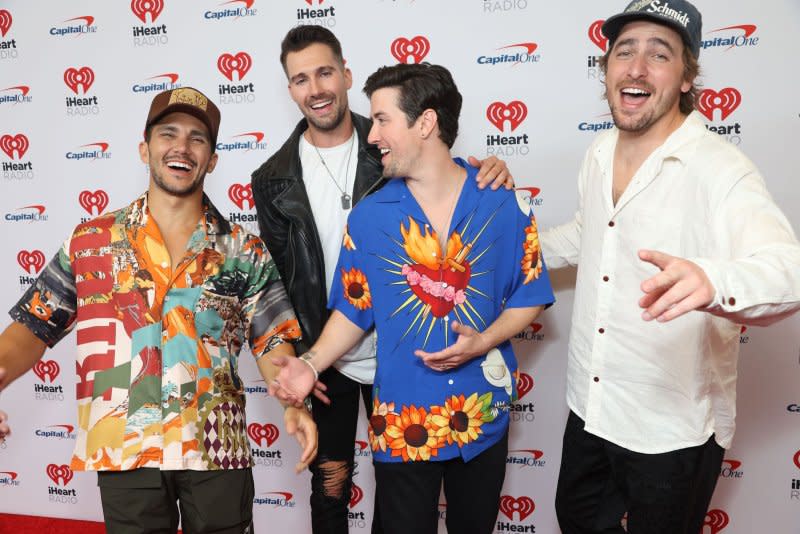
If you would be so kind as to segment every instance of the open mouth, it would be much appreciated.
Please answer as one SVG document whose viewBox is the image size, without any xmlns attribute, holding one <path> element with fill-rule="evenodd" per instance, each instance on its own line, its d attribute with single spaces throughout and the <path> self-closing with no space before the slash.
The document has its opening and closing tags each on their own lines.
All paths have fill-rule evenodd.
<svg viewBox="0 0 800 534">
<path fill-rule="evenodd" d="M 387 155 L 391 153 L 391 149 L 387 148 L 380 148 L 381 160 L 383 160 Z"/>
<path fill-rule="evenodd" d="M 193 166 L 189 163 L 185 161 L 179 160 L 174 160 L 170 161 L 166 161 L 166 165 L 170 170 L 175 171 L 179 173 L 188 173 L 192 170 Z"/>
<path fill-rule="evenodd" d="M 328 107 L 332 105 L 333 101 L 332 99 L 328 99 L 326 100 L 317 102 L 310 105 L 310 108 L 315 111 L 323 111 L 327 109 Z"/>
<path fill-rule="evenodd" d="M 637 105 L 644 102 L 651 96 L 651 92 L 641 88 L 635 87 L 626 87 L 620 90 L 622 97 L 623 103 L 628 104 Z"/>
</svg>

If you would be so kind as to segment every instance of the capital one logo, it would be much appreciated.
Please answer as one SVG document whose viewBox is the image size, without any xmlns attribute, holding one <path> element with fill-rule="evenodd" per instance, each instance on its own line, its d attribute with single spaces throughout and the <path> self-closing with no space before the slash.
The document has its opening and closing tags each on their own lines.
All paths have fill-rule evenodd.
<svg viewBox="0 0 800 534">
<path fill-rule="evenodd" d="M 59 485 L 59 480 L 61 481 L 61 485 L 66 486 L 70 482 L 73 477 L 73 472 L 68 465 L 63 465 L 49 464 L 46 469 L 48 477 L 57 485 Z"/>
<path fill-rule="evenodd" d="M 722 510 L 714 509 L 707 512 L 703 525 L 701 534 L 716 534 L 724 529 L 729 524 L 729 517 L 727 513 Z"/>
<path fill-rule="evenodd" d="M 403 37 L 399 37 L 392 42 L 390 49 L 392 55 L 398 62 L 407 64 L 412 63 L 420 63 L 426 57 L 430 50 L 430 42 L 426 37 L 418 35 L 409 40 Z"/>
<path fill-rule="evenodd" d="M 505 123 L 507 120 L 512 132 L 524 121 L 528 113 L 527 107 L 522 101 L 516 100 L 507 104 L 500 102 L 493 102 L 487 108 L 486 117 L 499 131 L 503 132 Z"/>
<path fill-rule="evenodd" d="M 131 9 L 135 16 L 137 16 L 143 23 L 147 24 L 147 17 L 149 14 L 151 23 L 157 19 L 164 7 L 164 0 L 131 0 Z"/>
<path fill-rule="evenodd" d="M 604 52 L 606 52 L 608 44 L 608 39 L 604 35 L 601 28 L 605 21 L 601 19 L 595 21 L 589 26 L 588 31 L 588 36 L 591 41 L 599 48 Z"/>
<path fill-rule="evenodd" d="M 56 379 L 60 371 L 60 365 L 54 360 L 40 360 L 34 365 L 33 370 L 34 374 L 44 383 L 46 378 L 51 383 Z"/>
<path fill-rule="evenodd" d="M 29 139 L 23 134 L 18 134 L 14 136 L 7 134 L 0 137 L 0 149 L 11 159 L 20 159 L 24 156 L 29 147 Z M 13 156 L 16 151 L 17 157 Z"/>
<path fill-rule="evenodd" d="M 719 109 L 721 113 L 721 119 L 725 120 L 731 113 L 737 109 L 741 102 L 741 93 L 735 88 L 729 87 L 722 89 L 718 92 L 711 89 L 706 89 L 701 92 L 697 100 L 697 109 L 710 120 L 713 120 L 714 110 Z"/>
<path fill-rule="evenodd" d="M 279 430 L 274 424 L 265 424 L 251 423 L 247 428 L 247 433 L 251 440 L 262 447 L 265 440 L 268 448 L 276 441 L 279 436 Z"/>
<path fill-rule="evenodd" d="M 81 207 L 90 215 L 100 215 L 109 203 L 109 198 L 107 194 L 104 190 L 98 190 L 94 191 L 84 190 L 79 195 L 78 200 Z"/>
<path fill-rule="evenodd" d="M 363 499 L 364 493 L 362 489 L 354 483 L 352 485 L 351 494 L 349 502 L 349 507 L 352 509 Z"/>
<path fill-rule="evenodd" d="M 520 521 L 525 519 L 535 511 L 535 502 L 529 497 L 525 496 L 516 498 L 506 495 L 500 497 L 500 511 L 512 521 L 514 518 L 514 513 L 517 513 Z"/>
<path fill-rule="evenodd" d="M 90 68 L 85 66 L 78 69 L 71 67 L 65 70 L 63 78 L 66 85 L 76 94 L 86 94 L 93 83 L 95 78 L 94 71 Z M 79 92 L 79 86 L 81 89 Z"/>
<path fill-rule="evenodd" d="M 245 209 L 244 205 L 247 204 L 249 209 L 253 209 L 254 205 L 254 201 L 251 184 L 244 185 L 240 184 L 232 184 L 228 190 L 228 197 L 241 209 Z"/>
<path fill-rule="evenodd" d="M 521 372 L 520 371 L 517 381 L 517 400 L 520 400 L 532 390 L 534 386 L 534 381 L 531 375 Z"/>
<path fill-rule="evenodd" d="M 30 274 L 36 274 L 41 270 L 45 263 L 45 257 L 41 250 L 36 250 L 28 251 L 26 250 L 20 250 L 17 256 L 17 262 L 24 270 Z"/>
<path fill-rule="evenodd" d="M 245 52 L 240 52 L 234 55 L 227 53 L 220 55 L 217 62 L 217 67 L 222 74 L 231 81 L 234 81 L 233 73 L 236 72 L 239 82 L 243 79 L 252 66 L 252 60 L 250 55 Z"/>
<path fill-rule="evenodd" d="M 13 19 L 10 12 L 8 10 L 2 9 L 0 12 L 0 36 L 4 37 L 7 33 L 11 26 Z"/>
</svg>

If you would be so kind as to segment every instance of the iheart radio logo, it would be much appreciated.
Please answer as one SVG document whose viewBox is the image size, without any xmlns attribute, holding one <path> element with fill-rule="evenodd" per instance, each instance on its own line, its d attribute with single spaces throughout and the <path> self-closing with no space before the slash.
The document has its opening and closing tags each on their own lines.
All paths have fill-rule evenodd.
<svg viewBox="0 0 800 534">
<path fill-rule="evenodd" d="M 220 55 L 217 62 L 217 67 L 222 74 L 231 81 L 235 81 L 232 74 L 236 71 L 238 80 L 241 81 L 252 66 L 252 60 L 250 55 L 245 52 L 240 52 L 234 55 L 227 53 Z"/>
<path fill-rule="evenodd" d="M 514 512 L 518 513 L 520 522 L 525 519 L 535 511 L 535 502 L 529 497 L 525 496 L 516 498 L 506 495 L 500 497 L 500 511 L 511 520 L 513 520 Z"/>
<path fill-rule="evenodd" d="M 510 125 L 510 130 L 513 131 L 524 121 L 527 116 L 528 110 L 526 105 L 520 101 L 516 100 L 506 104 L 499 102 L 493 102 L 487 108 L 486 117 L 496 128 L 502 132 L 504 131 L 504 124 L 507 120 Z"/>
<path fill-rule="evenodd" d="M 268 447 L 272 445 L 279 437 L 279 430 L 274 424 L 267 424 L 261 425 L 257 423 L 251 423 L 247 428 L 247 433 L 251 440 L 260 446 L 263 446 L 263 442 L 266 441 Z"/>
<path fill-rule="evenodd" d="M 33 370 L 34 374 L 44 383 L 46 379 L 51 383 L 56 379 L 60 372 L 60 365 L 54 360 L 40 360 L 34 365 Z"/>
<path fill-rule="evenodd" d="M 143 23 L 147 24 L 147 15 L 150 15 L 150 23 L 154 22 L 158 17 L 164 8 L 164 0 L 131 0 L 131 10 Z"/>
<path fill-rule="evenodd" d="M 76 94 L 86 94 L 94 81 L 95 76 L 93 70 L 90 68 L 85 66 L 78 69 L 71 67 L 65 70 L 63 78 L 66 85 Z M 79 93 L 79 86 L 81 87 L 81 91 Z"/>
<path fill-rule="evenodd" d="M 21 159 L 29 148 L 29 139 L 23 134 L 19 134 L 12 136 L 7 134 L 0 137 L 0 149 L 11 159 Z M 17 153 L 17 158 L 13 157 L 15 152 Z"/>
<path fill-rule="evenodd" d="M 402 37 L 395 39 L 392 43 L 390 49 L 392 55 L 401 63 L 420 63 L 426 57 L 430 50 L 430 42 L 425 36 L 416 36 L 409 40 Z"/>
<path fill-rule="evenodd" d="M 363 499 L 364 493 L 362 489 L 354 483 L 352 485 L 350 500 L 349 503 L 349 507 L 352 509 Z"/>
<path fill-rule="evenodd" d="M 716 534 L 724 529 L 729 523 L 729 517 L 727 513 L 718 509 L 714 509 L 707 512 L 703 525 L 703 531 L 705 534 L 705 526 L 709 527 L 708 534 Z"/>
<path fill-rule="evenodd" d="M 737 109 L 741 102 L 741 93 L 735 88 L 728 87 L 717 92 L 711 89 L 706 89 L 701 92 L 697 101 L 697 109 L 710 120 L 713 120 L 714 109 L 719 109 L 721 112 L 721 119 L 725 120 L 733 111 Z"/>
<path fill-rule="evenodd" d="M 312 5 L 314 4 L 314 0 L 305 0 L 306 3 L 310 5 Z M 319 4 L 321 4 L 325 1 L 323 0 L 317 0 L 318 5 Z"/>
<path fill-rule="evenodd" d="M 594 21 L 589 27 L 588 30 L 588 36 L 591 41 L 599 48 L 604 52 L 607 52 L 608 40 L 604 35 L 601 28 L 605 21 L 603 19 Z"/>
<path fill-rule="evenodd" d="M 20 250 L 17 256 L 18 263 L 24 270 L 30 274 L 36 274 L 41 270 L 45 263 L 45 257 L 41 250 L 36 250 L 28 251 L 26 250 Z"/>
<path fill-rule="evenodd" d="M 13 19 L 10 12 L 8 10 L 2 9 L 0 12 L 0 36 L 4 37 L 7 33 L 11 26 Z"/>
<path fill-rule="evenodd" d="M 63 481 L 61 485 L 66 486 L 70 482 L 73 477 L 73 472 L 68 465 L 63 465 L 49 464 L 46 469 L 48 477 L 57 485 L 59 485 L 59 480 Z"/>
<path fill-rule="evenodd" d="M 521 372 L 520 371 L 517 381 L 517 400 L 520 400 L 532 390 L 534 386 L 534 381 L 531 375 Z"/>
<path fill-rule="evenodd" d="M 93 191 L 85 190 L 79 194 L 78 201 L 82 208 L 90 215 L 100 215 L 109 203 L 109 198 L 106 192 L 102 190 Z M 92 212 L 96 209 L 96 213 Z"/>
<path fill-rule="evenodd" d="M 798 450 L 795 454 L 793 459 L 794 463 L 799 470 L 800 468 L 800 450 Z"/>
<path fill-rule="evenodd" d="M 228 197 L 241 209 L 245 209 L 244 205 L 247 204 L 249 209 L 253 209 L 254 205 L 254 201 L 251 184 L 244 185 L 236 183 L 230 186 L 228 190 Z"/>
</svg>

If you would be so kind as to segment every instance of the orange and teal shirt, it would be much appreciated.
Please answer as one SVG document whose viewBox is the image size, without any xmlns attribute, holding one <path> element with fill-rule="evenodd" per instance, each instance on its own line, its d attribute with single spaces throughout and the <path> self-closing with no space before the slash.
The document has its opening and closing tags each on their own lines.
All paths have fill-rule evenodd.
<svg viewBox="0 0 800 534">
<path fill-rule="evenodd" d="M 239 352 L 246 341 L 256 356 L 300 336 L 299 327 L 275 265 L 263 241 L 224 219 L 205 196 L 203 214 L 188 242 L 185 256 L 174 266 L 155 220 L 150 215 L 145 194 L 123 209 L 100 216 L 80 225 L 9 314 L 51 347 L 74 328 L 77 336 L 77 440 L 70 467 L 75 470 L 128 470 L 144 467 L 166 470 L 209 470 L 247 468 L 253 464 L 246 432 L 244 387 L 237 371 Z"/>
<path fill-rule="evenodd" d="M 441 249 L 438 237 L 403 179 L 395 179 L 359 203 L 349 217 L 328 304 L 365 331 L 374 326 L 377 334 L 377 368 L 373 391 L 373 407 L 368 430 L 374 461 L 385 462 L 449 460 L 461 456 L 466 462 L 498 441 L 508 429 L 510 405 L 516 390 L 517 364 L 510 342 L 506 341 L 488 353 L 443 373 L 429 368 L 413 353 L 417 349 L 433 352 L 441 350 L 457 341 L 449 323 L 457 321 L 482 332 L 507 308 L 549 305 L 555 301 L 539 245 L 535 219 L 529 201 L 509 190 L 479 190 L 474 179 L 478 170 L 457 159 L 468 174 L 455 207 L 445 249 Z"/>
</svg>

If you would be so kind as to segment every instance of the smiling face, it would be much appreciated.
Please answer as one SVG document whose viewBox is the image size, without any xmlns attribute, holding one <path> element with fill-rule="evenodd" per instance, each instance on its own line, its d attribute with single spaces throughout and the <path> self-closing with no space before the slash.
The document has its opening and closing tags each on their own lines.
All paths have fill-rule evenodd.
<svg viewBox="0 0 800 534">
<path fill-rule="evenodd" d="M 324 132 L 333 130 L 340 126 L 348 110 L 348 101 L 347 92 L 352 85 L 352 77 L 349 69 L 345 68 L 337 58 L 329 46 L 319 43 L 314 43 L 299 51 L 289 53 L 286 57 L 286 71 L 289 82 L 290 95 L 312 127 Z"/>
<path fill-rule="evenodd" d="M 408 177 L 413 175 L 413 164 L 420 160 L 421 144 L 421 138 L 419 134 L 419 124 L 421 116 L 409 127 L 407 115 L 398 107 L 398 100 L 400 96 L 400 90 L 395 87 L 384 87 L 373 92 L 370 99 L 373 124 L 368 137 L 368 143 L 377 145 L 381 152 L 381 162 L 383 166 L 383 177 Z"/>
<path fill-rule="evenodd" d="M 201 190 L 205 175 L 213 171 L 217 161 L 217 154 L 213 153 L 208 130 L 203 122 L 191 115 L 179 112 L 175 112 L 167 115 L 151 128 L 149 141 L 144 141 L 139 145 L 140 159 L 150 167 L 151 185 L 171 195 L 184 197 Z"/>
<path fill-rule="evenodd" d="M 690 91 L 692 80 L 684 80 L 683 49 L 684 45 L 678 33 L 663 25 L 645 21 L 634 21 L 624 26 L 609 54 L 605 81 L 607 97 L 615 125 L 624 132 L 644 133 L 655 127 L 671 124 L 680 117 L 679 101 L 682 92 Z"/>
</svg>

